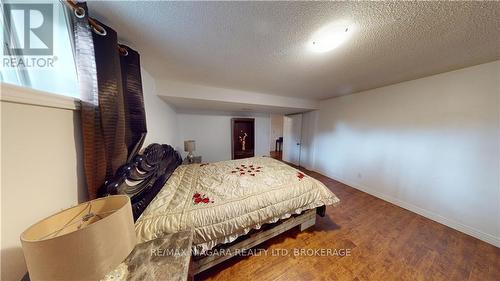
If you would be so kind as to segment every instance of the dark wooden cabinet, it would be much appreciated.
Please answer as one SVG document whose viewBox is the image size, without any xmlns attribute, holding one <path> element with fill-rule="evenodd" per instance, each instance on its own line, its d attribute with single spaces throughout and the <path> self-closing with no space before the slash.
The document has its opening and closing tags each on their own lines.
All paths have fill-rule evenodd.
<svg viewBox="0 0 500 281">
<path fill-rule="evenodd" d="M 231 143 L 232 159 L 239 159 L 251 157 L 254 157 L 255 139 L 255 120 L 252 118 L 231 118 Z"/>
</svg>

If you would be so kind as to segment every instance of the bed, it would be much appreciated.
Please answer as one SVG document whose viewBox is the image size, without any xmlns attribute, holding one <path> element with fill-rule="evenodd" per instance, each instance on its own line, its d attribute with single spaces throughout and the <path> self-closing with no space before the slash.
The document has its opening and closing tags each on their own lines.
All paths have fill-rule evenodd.
<svg viewBox="0 0 500 281">
<path fill-rule="evenodd" d="M 337 204 L 340 200 L 319 181 L 284 163 L 268 157 L 257 157 L 212 163 L 181 165 L 181 156 L 170 146 L 166 145 L 152 144 L 118 171 L 116 177 L 105 183 L 102 189 L 101 195 L 112 194 L 128 194 L 131 198 L 133 211 L 136 222 L 136 234 L 140 243 L 160 237 L 165 233 L 173 233 L 193 229 L 193 251 L 195 255 L 202 256 L 215 247 L 222 245 L 235 245 L 234 241 L 246 236 L 250 242 L 243 239 L 239 246 L 251 247 L 296 225 L 302 225 L 301 229 L 313 225 L 316 217 L 316 209 L 324 211 L 324 206 Z M 221 261 L 200 262 L 197 273 Z M 257 232 L 264 225 L 276 226 L 267 229 L 265 234 Z"/>
</svg>

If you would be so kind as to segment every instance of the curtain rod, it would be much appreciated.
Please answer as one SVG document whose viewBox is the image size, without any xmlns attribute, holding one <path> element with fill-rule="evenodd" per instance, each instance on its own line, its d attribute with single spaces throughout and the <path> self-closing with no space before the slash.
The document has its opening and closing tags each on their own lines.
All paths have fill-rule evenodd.
<svg viewBox="0 0 500 281">
<path fill-rule="evenodd" d="M 78 6 L 76 1 L 72 0 L 63 0 L 63 4 L 64 2 L 74 13 L 76 17 L 81 18 L 85 17 L 85 11 L 82 7 Z M 88 20 L 90 25 L 96 33 L 104 37 L 107 33 L 105 28 L 98 24 L 96 20 L 88 16 Z M 124 56 L 128 55 L 128 50 L 125 48 L 118 45 L 117 47 L 120 54 L 124 55 Z"/>
</svg>

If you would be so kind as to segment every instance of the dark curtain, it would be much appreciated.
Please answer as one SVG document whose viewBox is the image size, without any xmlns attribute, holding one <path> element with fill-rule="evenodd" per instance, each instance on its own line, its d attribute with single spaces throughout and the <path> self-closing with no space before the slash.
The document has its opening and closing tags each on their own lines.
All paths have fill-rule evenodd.
<svg viewBox="0 0 500 281">
<path fill-rule="evenodd" d="M 120 55 L 121 71 L 124 95 L 125 122 L 126 126 L 125 137 L 129 156 L 127 162 L 140 150 L 144 141 L 147 131 L 145 115 L 140 64 L 140 56 L 136 51 L 124 45 L 120 45 L 127 55 Z"/>
<path fill-rule="evenodd" d="M 89 199 L 97 198 L 100 187 L 104 184 L 105 180 L 111 178 L 120 166 L 124 164 L 136 154 L 141 147 L 146 133 L 146 126 L 141 79 L 139 54 L 135 51 L 126 46 L 122 46 L 124 52 L 119 52 L 116 32 L 108 26 L 96 21 L 105 30 L 105 34 L 97 32 L 89 25 L 88 14 L 86 3 L 78 3 L 77 5 L 85 9 L 85 17 L 81 18 L 73 16 L 73 32 L 75 51 L 75 57 L 82 98 L 81 109 L 81 126 L 82 130 L 84 167 Z"/>
</svg>

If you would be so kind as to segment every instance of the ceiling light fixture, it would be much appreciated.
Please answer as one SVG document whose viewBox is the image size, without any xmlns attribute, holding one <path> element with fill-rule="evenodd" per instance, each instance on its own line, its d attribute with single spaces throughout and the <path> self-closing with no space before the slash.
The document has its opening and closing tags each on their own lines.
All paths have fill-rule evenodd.
<svg viewBox="0 0 500 281">
<path fill-rule="evenodd" d="M 332 23 L 322 28 L 315 33 L 310 40 L 309 47 L 312 51 L 320 53 L 326 52 L 334 49 L 346 41 L 352 34 L 352 27 L 345 24 L 337 23 Z"/>
</svg>

